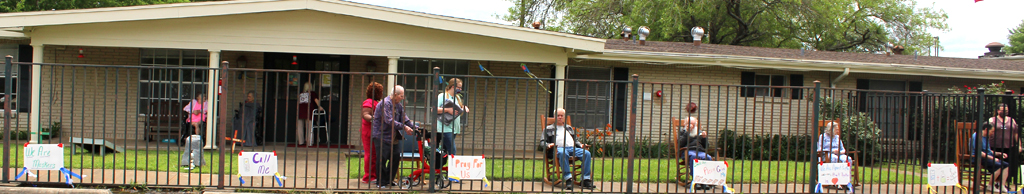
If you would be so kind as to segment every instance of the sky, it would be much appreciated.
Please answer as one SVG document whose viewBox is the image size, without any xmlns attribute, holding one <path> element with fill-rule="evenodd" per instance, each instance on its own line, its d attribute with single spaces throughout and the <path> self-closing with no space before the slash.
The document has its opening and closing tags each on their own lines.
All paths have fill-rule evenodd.
<svg viewBox="0 0 1024 194">
<path fill-rule="evenodd" d="M 940 45 L 944 48 L 940 52 L 940 56 L 947 57 L 974 58 L 983 54 L 988 51 L 984 46 L 991 42 L 998 42 L 1004 44 L 1008 44 L 1007 40 L 1008 30 L 1017 26 L 1024 20 L 1024 14 L 1019 14 L 1024 6 L 1024 0 L 984 0 L 976 3 L 972 0 L 917 0 L 918 7 L 933 7 L 945 11 L 948 15 L 947 23 L 951 29 L 945 32 L 934 30 L 930 33 L 940 38 Z M 509 7 L 514 4 L 507 0 L 348 0 L 356 2 L 428 13 L 505 24 L 512 23 L 497 19 L 496 15 L 506 14 Z"/>
</svg>

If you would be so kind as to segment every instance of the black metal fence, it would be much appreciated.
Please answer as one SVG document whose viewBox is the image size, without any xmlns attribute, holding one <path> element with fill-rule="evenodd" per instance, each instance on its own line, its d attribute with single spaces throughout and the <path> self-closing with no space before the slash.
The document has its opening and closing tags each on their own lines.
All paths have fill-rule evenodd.
<svg viewBox="0 0 1024 194">
<path fill-rule="evenodd" d="M 976 175 L 989 176 L 973 166 L 967 144 L 981 122 L 993 116 L 999 104 L 1007 104 L 1010 119 L 1020 117 L 1021 97 L 1009 94 L 954 94 L 821 88 L 817 82 L 811 87 L 747 86 L 644 82 L 636 75 L 629 81 L 610 81 L 439 74 L 382 73 L 229 68 L 225 62 L 221 68 L 10 63 L 6 65 L 29 65 L 40 74 L 39 111 L 17 114 L 38 116 L 41 127 L 38 143 L 67 143 L 65 167 L 87 177 L 74 183 L 89 184 L 311 190 L 385 190 L 500 192 L 564 192 L 564 184 L 552 185 L 562 176 L 539 142 L 546 122 L 557 107 L 566 107 L 568 120 L 592 156 L 592 178 L 598 188 L 582 192 L 682 193 L 689 189 L 690 176 L 677 144 L 682 121 L 691 117 L 699 120 L 699 130 L 707 132 L 707 153 L 729 164 L 728 186 L 740 193 L 811 192 L 822 153 L 817 151 L 823 125 L 833 121 L 841 126 L 840 139 L 855 162 L 858 192 L 926 192 L 928 163 L 957 163 L 964 187 L 983 188 L 980 182 L 968 181 Z M 393 181 L 400 185 L 383 188 L 364 182 L 366 148 L 383 146 L 364 143 L 368 135 L 361 129 L 368 84 L 380 82 L 386 95 L 396 84 L 405 88 L 403 105 L 408 116 L 420 130 L 414 134 L 399 133 L 406 139 L 397 141 L 400 169 Z M 460 101 L 470 109 L 458 121 L 460 129 L 452 140 L 458 155 L 481 155 L 486 157 L 488 184 L 476 179 L 450 183 L 430 165 L 442 138 L 437 129 L 438 98 L 453 77 L 462 80 Z M 21 145 L 28 142 L 26 122 L 5 115 L 4 181 L 25 182 L 63 182 L 59 172 L 36 171 L 37 177 L 12 178 L 23 166 Z M 216 104 L 209 111 L 213 119 L 201 122 L 198 130 L 208 149 L 202 154 L 206 164 L 192 168 L 179 162 L 188 149 L 180 144 L 184 137 L 196 132 L 183 107 L 212 87 L 219 93 L 206 95 Z M 271 177 L 238 177 L 238 152 L 277 152 L 280 175 L 288 178 L 280 185 Z M 104 140 L 122 150 L 101 155 L 72 143 L 80 138 Z M 298 107 L 303 93 L 312 91 L 319 107 Z M 300 110 L 310 111 L 311 122 L 303 124 Z M 936 188 L 945 193 L 963 192 L 955 188 Z M 312 147 L 296 139 L 313 137 Z M 18 87 L 14 94 L 28 94 L 29 89 Z M 699 107 L 692 113 L 686 109 L 691 102 Z M 724 192 L 721 187 L 696 192 Z M 6 91 L 14 91 L 8 75 Z M 1002 144 L 1008 151 L 1019 143 Z M 219 75 L 220 81 L 211 82 L 211 75 Z M 558 95 L 560 81 L 565 95 Z M 835 188 L 824 192 L 845 192 Z M 323 113 L 311 112 L 322 106 Z"/>
</svg>

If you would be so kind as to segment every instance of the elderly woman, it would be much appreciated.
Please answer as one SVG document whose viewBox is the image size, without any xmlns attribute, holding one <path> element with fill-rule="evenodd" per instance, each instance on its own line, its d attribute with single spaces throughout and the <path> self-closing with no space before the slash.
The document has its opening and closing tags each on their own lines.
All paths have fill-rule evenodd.
<svg viewBox="0 0 1024 194">
<path fill-rule="evenodd" d="M 209 105 L 203 93 L 198 93 L 194 99 L 187 105 L 183 109 L 184 111 L 189 113 L 188 122 L 194 129 L 194 134 L 202 135 L 200 132 L 200 127 L 206 120 L 206 115 L 209 109 Z"/>
<path fill-rule="evenodd" d="M 303 92 L 299 94 L 298 101 L 298 117 L 296 121 L 296 142 L 298 146 L 309 145 L 307 146 L 312 146 L 314 142 L 312 127 L 312 111 L 314 107 L 318 110 L 324 110 L 320 105 L 320 100 L 317 92 L 313 90 L 313 84 L 307 81 L 303 86 Z"/>
<path fill-rule="evenodd" d="M 361 111 L 362 115 L 361 130 L 361 136 L 364 152 L 364 175 L 360 180 L 364 183 L 371 183 L 377 180 L 377 166 L 378 168 L 376 153 L 377 153 L 373 146 L 371 138 L 372 130 L 372 121 L 376 106 L 384 96 L 384 88 L 379 82 L 371 82 L 367 87 L 365 93 L 367 99 L 364 100 Z"/>
<path fill-rule="evenodd" d="M 834 122 L 830 122 L 826 124 L 823 134 L 819 136 L 817 147 L 817 151 L 828 151 L 827 156 L 830 162 L 835 163 L 844 162 L 842 163 L 853 162 L 852 158 L 846 155 L 845 147 L 842 142 L 839 135 L 841 132 L 840 128 L 840 124 Z"/>
</svg>

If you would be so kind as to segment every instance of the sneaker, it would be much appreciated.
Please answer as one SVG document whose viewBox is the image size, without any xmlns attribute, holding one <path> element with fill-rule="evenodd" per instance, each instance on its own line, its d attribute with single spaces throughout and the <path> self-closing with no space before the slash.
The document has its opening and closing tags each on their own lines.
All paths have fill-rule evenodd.
<svg viewBox="0 0 1024 194">
<path fill-rule="evenodd" d="M 564 180 L 562 184 L 566 185 L 565 186 L 564 189 L 567 190 L 573 190 L 574 181 L 571 178 L 569 179 Z"/>
<path fill-rule="evenodd" d="M 582 185 L 581 187 L 585 189 L 592 190 L 596 188 L 596 187 L 593 183 L 593 181 L 588 179 L 589 180 L 583 180 Z"/>
<path fill-rule="evenodd" d="M 991 185 L 993 186 L 989 186 L 988 189 L 989 191 L 997 193 L 1003 193 L 1007 191 L 1003 190 L 1000 186 Z"/>
</svg>

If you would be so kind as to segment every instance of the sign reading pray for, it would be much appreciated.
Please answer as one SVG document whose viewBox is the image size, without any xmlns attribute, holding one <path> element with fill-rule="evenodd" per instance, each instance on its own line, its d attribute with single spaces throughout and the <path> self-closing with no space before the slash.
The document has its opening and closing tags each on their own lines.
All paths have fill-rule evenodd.
<svg viewBox="0 0 1024 194">
<path fill-rule="evenodd" d="M 699 184 L 716 185 L 721 186 L 725 186 L 726 182 L 728 166 L 726 162 L 720 161 L 699 160 L 694 164 L 693 171 L 693 176 L 694 174 L 693 182 Z"/>
<path fill-rule="evenodd" d="M 62 145 L 56 144 L 27 144 L 25 146 L 24 155 L 25 167 L 30 170 L 59 170 L 64 167 L 64 157 Z"/>
<path fill-rule="evenodd" d="M 454 156 L 451 161 L 449 161 L 448 175 L 451 177 L 457 177 L 460 179 L 471 179 L 475 180 L 484 179 L 486 174 L 486 164 L 485 160 L 483 156 Z"/>
</svg>

